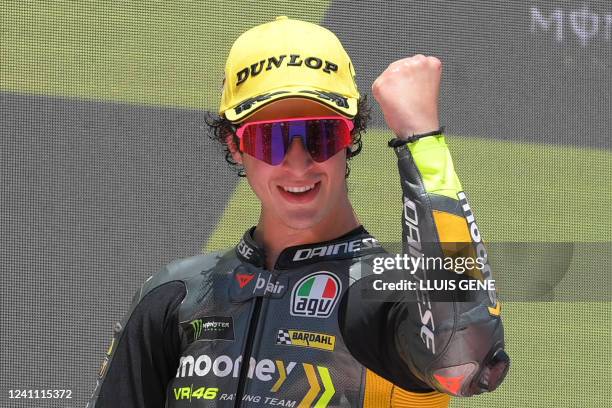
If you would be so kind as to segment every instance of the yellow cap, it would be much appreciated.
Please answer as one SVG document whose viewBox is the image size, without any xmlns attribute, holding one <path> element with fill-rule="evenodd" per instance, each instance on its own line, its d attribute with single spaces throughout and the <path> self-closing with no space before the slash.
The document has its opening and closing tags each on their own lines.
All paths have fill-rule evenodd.
<svg viewBox="0 0 612 408">
<path fill-rule="evenodd" d="M 355 80 L 355 72 L 351 60 L 338 39 L 331 31 L 312 23 L 280 16 L 273 21 L 257 26 L 243 33 L 234 43 L 229 53 L 225 68 L 225 75 L 219 112 L 232 122 L 241 122 L 260 108 L 276 100 L 292 97 L 307 98 L 318 102 L 351 119 L 356 115 L 359 96 Z"/>
</svg>

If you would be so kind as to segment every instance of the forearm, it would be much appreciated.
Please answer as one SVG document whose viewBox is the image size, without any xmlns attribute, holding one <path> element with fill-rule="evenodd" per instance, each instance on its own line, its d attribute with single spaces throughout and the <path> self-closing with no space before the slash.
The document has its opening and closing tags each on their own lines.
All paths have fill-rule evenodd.
<svg viewBox="0 0 612 408">
<path fill-rule="evenodd" d="M 428 290 L 417 290 L 417 302 L 400 302 L 391 310 L 392 318 L 398 321 L 395 337 L 395 343 L 399 353 L 417 377 L 434 388 L 455 395 L 466 396 L 495 388 L 506 373 L 496 373 L 501 376 L 495 384 L 483 384 L 482 376 L 487 376 L 495 359 L 493 355 L 504 347 L 503 332 L 495 290 L 471 292 L 465 300 L 459 293 L 446 294 L 452 297 L 441 299 L 438 293 Z M 491 272 L 484 247 L 472 213 L 455 170 L 443 135 L 426 137 L 411 143 L 403 143 L 395 149 L 397 156 L 403 195 L 402 230 L 404 252 L 415 257 L 435 258 L 480 257 L 485 267 L 471 269 L 462 276 L 457 276 L 453 270 L 419 270 L 412 275 L 415 280 L 423 280 L 437 278 L 451 280 L 456 278 L 485 280 L 491 278 Z"/>
</svg>

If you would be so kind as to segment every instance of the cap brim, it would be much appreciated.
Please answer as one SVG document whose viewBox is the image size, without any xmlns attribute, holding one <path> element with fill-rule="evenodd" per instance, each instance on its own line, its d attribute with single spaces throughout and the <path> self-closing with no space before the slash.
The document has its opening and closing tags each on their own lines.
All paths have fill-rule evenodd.
<svg viewBox="0 0 612 408">
<path fill-rule="evenodd" d="M 228 109 L 223 113 L 228 120 L 234 123 L 240 122 L 246 119 L 260 109 L 271 103 L 282 99 L 291 98 L 303 98 L 315 101 L 327 107 L 348 118 L 352 119 L 357 113 L 358 99 L 344 96 L 331 92 L 314 88 L 300 86 L 302 87 L 284 88 L 271 91 L 243 101 L 234 107 Z"/>
</svg>

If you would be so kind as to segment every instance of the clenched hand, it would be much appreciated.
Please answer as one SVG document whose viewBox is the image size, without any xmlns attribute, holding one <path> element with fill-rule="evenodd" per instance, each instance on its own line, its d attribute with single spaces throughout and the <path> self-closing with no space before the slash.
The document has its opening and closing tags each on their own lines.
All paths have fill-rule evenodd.
<svg viewBox="0 0 612 408">
<path fill-rule="evenodd" d="M 375 80 L 372 86 L 373 95 L 381 107 L 387 124 L 392 131 L 399 137 L 406 138 L 414 134 L 421 134 L 439 129 L 438 106 L 438 101 L 442 68 L 442 62 L 436 57 L 429 57 L 419 54 L 414 56 L 398 60 L 390 64 L 388 68 Z"/>
</svg>

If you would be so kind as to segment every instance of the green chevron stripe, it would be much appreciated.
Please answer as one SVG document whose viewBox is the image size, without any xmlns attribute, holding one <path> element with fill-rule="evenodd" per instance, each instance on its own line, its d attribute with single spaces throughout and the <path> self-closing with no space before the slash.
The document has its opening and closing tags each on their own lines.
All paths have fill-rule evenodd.
<svg viewBox="0 0 612 408">
<path fill-rule="evenodd" d="M 324 388 L 324 392 L 316 403 L 314 407 L 317 408 L 325 408 L 329 403 L 331 399 L 335 393 L 335 389 L 327 367 L 318 366 L 318 371 Z"/>
</svg>

